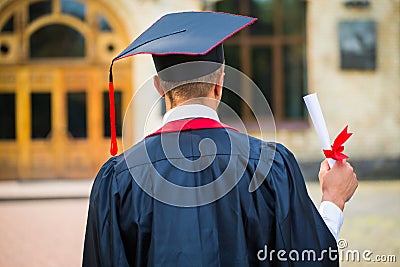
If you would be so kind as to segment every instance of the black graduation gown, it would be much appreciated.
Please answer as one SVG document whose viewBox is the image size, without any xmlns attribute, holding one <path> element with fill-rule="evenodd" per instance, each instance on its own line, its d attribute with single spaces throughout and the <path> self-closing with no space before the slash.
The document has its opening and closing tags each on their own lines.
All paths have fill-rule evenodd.
<svg viewBox="0 0 400 267">
<path fill-rule="evenodd" d="M 91 193 L 84 246 L 83 266 L 175 266 L 241 267 L 254 266 L 339 266 L 336 242 L 308 195 L 302 174 L 292 153 L 281 144 L 268 143 L 230 129 L 205 125 L 197 128 L 184 130 L 179 134 L 173 130 L 162 134 L 157 133 L 146 138 L 121 155 L 112 158 L 103 165 L 94 182 Z M 231 157 L 235 158 L 235 166 L 244 166 L 237 183 L 216 201 L 200 206 L 180 207 L 165 203 L 150 196 L 138 185 L 150 180 L 155 169 L 162 177 L 175 184 L 188 187 L 202 186 L 212 182 L 222 174 Z M 199 141 L 205 138 L 213 140 L 216 146 L 216 152 L 210 165 L 197 172 L 184 171 L 173 163 L 182 160 L 194 160 L 208 157 L 206 152 L 199 152 Z M 161 146 L 162 137 L 171 137 L 178 134 L 180 149 L 175 155 L 166 155 Z M 260 158 L 261 148 L 269 150 L 275 149 L 270 170 L 263 174 L 263 168 L 256 167 L 267 165 L 267 159 Z M 247 140 L 249 151 L 245 160 L 239 149 L 232 156 L 232 147 L 241 147 L 242 140 Z M 249 186 L 253 177 L 261 179 L 262 185 L 253 192 L 249 192 Z M 158 186 L 152 183 L 153 190 Z M 179 195 L 171 199 L 179 199 Z"/>
</svg>

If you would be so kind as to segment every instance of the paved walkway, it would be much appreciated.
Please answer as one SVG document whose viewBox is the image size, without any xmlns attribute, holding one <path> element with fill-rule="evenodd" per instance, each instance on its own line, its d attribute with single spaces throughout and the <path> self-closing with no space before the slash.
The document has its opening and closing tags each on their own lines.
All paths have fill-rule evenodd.
<svg viewBox="0 0 400 267">
<path fill-rule="evenodd" d="M 93 180 L 31 180 L 27 181 L 0 181 L 0 201 L 39 199 L 51 199 L 58 198 L 56 199 L 71 198 L 86 198 L 89 196 L 91 187 Z"/>
<path fill-rule="evenodd" d="M 81 266 L 82 251 L 87 214 L 88 202 L 92 180 L 42 180 L 38 181 L 0 181 L 0 267 L 68 267 Z"/>
<path fill-rule="evenodd" d="M 88 204 L 88 196 L 92 181 L 37 181 L 35 182 L 0 182 L 0 267 L 72 267 L 81 265 L 82 251 Z M 397 263 L 388 263 L 380 264 L 361 261 L 357 263 L 343 261 L 340 266 L 400 266 L 400 181 L 391 181 L 389 182 L 361 182 L 357 193 L 353 200 L 345 209 L 345 219 L 340 238 L 345 239 L 349 249 L 362 251 L 368 249 L 373 251 L 374 255 L 396 255 Z M 309 182 L 308 187 L 313 200 L 320 200 L 319 185 Z"/>
<path fill-rule="evenodd" d="M 87 212 L 87 200 L 80 199 L 76 200 L 52 200 L 30 201 L 14 201 L 0 202 L 0 266 L 5 267 L 70 267 L 81 266 L 82 251 Z"/>
</svg>

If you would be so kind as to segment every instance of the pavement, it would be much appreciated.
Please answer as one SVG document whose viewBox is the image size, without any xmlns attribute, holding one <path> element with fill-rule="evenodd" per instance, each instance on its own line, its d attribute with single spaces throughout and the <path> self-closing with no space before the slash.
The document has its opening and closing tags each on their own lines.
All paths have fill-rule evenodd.
<svg viewBox="0 0 400 267">
<path fill-rule="evenodd" d="M 84 237 L 88 206 L 88 201 L 92 180 L 37 180 L 33 181 L 0 181 L 0 267 L 68 267 L 81 266 Z M 356 194 L 351 202 L 346 205 L 344 223 L 339 237 L 346 245 L 342 252 L 349 252 L 358 251 L 362 253 L 367 250 L 372 251 L 372 261 L 368 262 L 361 257 L 359 261 L 342 259 L 340 265 L 345 267 L 368 266 L 400 266 L 400 180 L 395 181 L 361 181 Z M 311 197 L 317 204 L 320 199 L 320 189 L 317 183 L 308 182 L 307 186 Z M 390 256 L 395 255 L 395 262 L 377 262 L 375 256 Z"/>
<path fill-rule="evenodd" d="M 88 206 L 88 199 L 93 180 L 32 180 L 28 181 L 0 181 L 0 267 L 68 267 L 81 266 L 85 230 Z"/>
<path fill-rule="evenodd" d="M 90 178 L 86 180 L 28 180 L 0 181 L 0 201 L 30 200 L 61 199 L 71 199 L 88 198 L 90 194 L 90 190 L 93 182 Z"/>
</svg>

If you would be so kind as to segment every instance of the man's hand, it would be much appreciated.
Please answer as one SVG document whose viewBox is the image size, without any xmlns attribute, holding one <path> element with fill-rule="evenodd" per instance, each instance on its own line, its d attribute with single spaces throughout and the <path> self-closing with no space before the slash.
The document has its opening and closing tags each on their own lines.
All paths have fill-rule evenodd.
<svg viewBox="0 0 400 267">
<path fill-rule="evenodd" d="M 332 168 L 330 168 L 327 160 L 324 160 L 321 164 L 319 175 L 319 179 L 322 191 L 322 201 L 329 201 L 335 203 L 343 212 L 345 202 L 349 200 L 354 193 L 358 185 L 357 177 L 353 170 L 352 166 L 344 160 L 341 162 L 337 161 Z"/>
</svg>

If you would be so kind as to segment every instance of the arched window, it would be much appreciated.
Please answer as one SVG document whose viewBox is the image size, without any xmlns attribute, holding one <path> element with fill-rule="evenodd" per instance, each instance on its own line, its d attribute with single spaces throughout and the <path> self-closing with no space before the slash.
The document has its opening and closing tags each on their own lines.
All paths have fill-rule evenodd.
<svg viewBox="0 0 400 267">
<path fill-rule="evenodd" d="M 90 0 L 19 0 L 9 2 L 0 12 L 0 63 L 27 63 L 31 59 L 61 59 L 65 62 L 69 59 L 85 59 L 95 62 L 109 62 L 115 55 L 115 51 L 123 49 L 126 43 L 120 36 L 125 34 L 121 31 L 121 25 L 107 13 L 105 8 L 98 1 Z"/>
<path fill-rule="evenodd" d="M 66 25 L 58 24 L 52 24 L 43 27 L 39 29 L 30 36 L 30 58 L 58 58 L 85 57 L 85 39 L 83 35 L 78 31 Z"/>
</svg>

